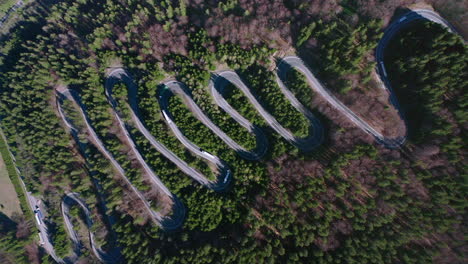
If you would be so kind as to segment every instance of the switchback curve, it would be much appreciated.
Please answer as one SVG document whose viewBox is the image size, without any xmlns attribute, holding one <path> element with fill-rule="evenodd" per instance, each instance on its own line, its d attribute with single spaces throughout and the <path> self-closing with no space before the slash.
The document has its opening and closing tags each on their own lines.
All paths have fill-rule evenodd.
<svg viewBox="0 0 468 264">
<path fill-rule="evenodd" d="M 323 133 L 319 122 L 307 113 L 308 110 L 303 107 L 287 88 L 282 81 L 287 68 L 295 68 L 304 74 L 312 88 L 349 119 L 357 126 L 367 133 L 373 135 L 378 142 L 389 148 L 396 148 L 404 144 L 407 135 L 397 138 L 386 138 L 335 98 L 329 91 L 324 88 L 307 67 L 298 57 L 289 56 L 282 59 L 278 65 L 277 82 L 285 96 L 290 100 L 291 104 L 308 118 L 313 126 L 315 132 L 313 135 L 315 139 L 308 144 L 298 144 L 298 139 L 294 139 L 287 135 L 289 131 L 284 131 L 273 122 L 274 118 L 270 118 L 268 113 L 261 114 L 273 128 L 275 130 L 297 147 L 306 150 L 318 146 L 323 138 Z M 393 36 L 403 27 L 413 21 L 423 19 L 430 20 L 446 27 L 452 32 L 455 32 L 452 26 L 437 14 L 430 10 L 417 9 L 407 13 L 387 27 L 383 37 L 377 46 L 375 55 L 377 62 L 377 66 L 378 72 L 384 84 L 384 88 L 389 92 L 390 102 L 396 107 L 399 112 L 400 116 L 403 116 L 386 74 L 385 67 L 383 60 L 384 50 Z M 111 162 L 117 170 L 125 178 L 123 170 L 113 158 L 96 135 L 89 122 L 84 111 L 82 104 L 70 90 L 59 92 L 62 96 L 73 101 L 80 107 L 80 111 L 83 118 L 90 133 L 91 138 L 98 148 Z M 212 84 L 211 89 L 218 104 L 238 122 L 245 127 L 249 127 L 251 132 L 257 130 L 250 123 L 222 100 L 222 89 L 217 88 Z M 212 81 L 216 82 L 218 78 L 223 78 L 230 81 L 243 91 L 248 97 L 250 92 L 250 100 L 259 112 L 263 109 L 241 80 L 235 73 L 227 71 L 218 73 Z M 116 108 L 116 104 L 108 90 L 112 85 L 106 81 L 106 94 L 114 110 L 116 118 L 127 137 L 130 137 L 123 122 L 120 118 Z M 71 130 L 75 130 L 68 121 L 59 106 L 59 111 L 62 118 L 67 127 Z M 169 195 L 171 194 L 156 177 L 154 179 L 165 193 Z M 152 215 L 157 219 L 156 223 L 161 224 L 162 217 L 153 211 Z M 136 100 L 130 99 L 130 104 L 132 109 L 136 109 Z M 207 182 L 200 178 L 194 177 L 198 182 L 207 185 Z M 184 172 L 192 176 L 189 172 L 194 172 L 188 168 L 183 168 Z M 150 210 L 148 203 L 144 198 L 140 197 L 148 208 Z M 171 161 L 175 162 L 179 158 L 172 157 Z M 143 125 L 140 121 L 139 129 L 142 130 Z M 136 118 L 134 121 L 138 121 L 138 115 L 134 113 Z M 158 147 L 159 152 L 164 148 Z M 255 135 L 261 135 L 258 131 Z M 184 166 L 178 166 L 182 169 Z M 108 77 L 112 77 L 111 73 Z"/>
<path fill-rule="evenodd" d="M 414 9 L 395 19 L 386 29 L 382 38 L 379 42 L 375 52 L 375 57 L 377 64 L 377 71 L 383 84 L 383 88 L 389 93 L 389 98 L 390 102 L 397 110 L 400 116 L 407 125 L 407 121 L 394 92 L 391 86 L 390 80 L 388 78 L 384 62 L 384 53 L 387 46 L 395 35 L 403 28 L 407 26 L 411 23 L 420 20 L 428 20 L 443 26 L 450 32 L 457 33 L 453 26 L 435 12 L 427 9 Z M 393 140 L 390 140 L 376 137 L 379 142 L 390 148 L 397 148 L 405 143 L 407 136 L 407 129 L 404 136 Z"/>
<path fill-rule="evenodd" d="M 147 200 L 143 195 L 130 181 L 125 175 L 126 175 L 124 170 L 107 149 L 96 133 L 86 113 L 86 110 L 79 97 L 73 90 L 67 89 L 61 91 L 57 90 L 57 107 L 60 116 L 67 128 L 72 134 L 76 134 L 77 130 L 66 116 L 62 108 L 62 104 L 63 100 L 67 99 L 73 102 L 80 112 L 81 117 L 84 122 L 89 135 L 89 139 L 108 160 L 109 160 L 120 176 L 130 188 L 138 197 L 142 201 L 146 211 L 151 215 L 151 220 L 158 225 L 167 230 L 171 230 L 179 228 L 182 224 L 183 220 L 185 217 L 185 209 L 178 199 L 173 200 L 174 202 L 173 208 L 176 208 L 179 213 L 175 215 L 176 221 L 167 220 L 160 213 L 153 210 Z M 78 141 L 77 144 L 81 144 Z"/>
<path fill-rule="evenodd" d="M 219 173 L 217 181 L 211 181 L 207 179 L 207 177 L 197 170 L 190 166 L 184 161 L 177 156 L 150 134 L 143 122 L 141 121 L 137 101 L 137 87 L 130 75 L 123 68 L 115 68 L 109 72 L 105 87 L 107 96 L 112 105 L 113 103 L 115 109 L 117 105 L 116 101 L 111 97 L 112 93 L 112 88 L 117 82 L 121 81 L 125 83 L 128 89 L 128 100 L 130 108 L 130 113 L 131 119 L 139 130 L 151 144 L 154 148 L 172 162 L 186 174 L 203 185 L 216 191 L 221 191 L 227 188 L 231 181 L 232 173 L 227 165 L 218 158 L 208 153 L 203 153 L 197 148 L 190 148 L 193 146 L 184 144 L 190 150 L 194 153 L 214 164 L 218 167 Z M 172 123 L 168 122 L 169 127 L 174 131 Z M 179 138 L 182 143 L 186 142 Z M 175 133 L 178 137 L 180 134 Z"/>
<path fill-rule="evenodd" d="M 268 112 L 257 99 L 256 97 L 235 72 L 231 71 L 223 71 L 221 72 L 215 73 L 210 84 L 211 89 L 210 89 L 216 103 L 235 120 L 243 121 L 239 117 L 241 115 L 229 105 L 222 95 L 225 87 L 228 82 L 230 82 L 242 91 L 249 101 L 257 111 L 270 126 L 273 129 L 290 143 L 303 151 L 311 151 L 320 145 L 323 141 L 323 127 L 320 121 L 308 110 L 304 107 L 277 76 L 277 82 L 280 87 L 282 92 L 290 102 L 294 108 L 300 112 L 306 117 L 310 124 L 309 129 L 310 135 L 305 138 L 299 138 L 294 136 L 292 132 L 285 128 L 271 115 Z M 250 123 L 249 121 L 249 126 L 254 126 Z"/>
<path fill-rule="evenodd" d="M 64 219 L 66 228 L 71 239 L 74 245 L 75 250 L 75 254 L 77 257 L 82 246 L 79 240 L 76 232 L 73 228 L 70 217 L 69 212 L 70 207 L 74 201 L 78 205 L 79 205 L 85 214 L 87 229 L 88 227 L 88 233 L 89 239 L 93 253 L 98 259 L 100 261 L 104 263 L 115 263 L 119 260 L 120 256 L 119 249 L 115 248 L 109 252 L 102 250 L 102 248 L 96 245 L 94 237 L 95 236 L 91 229 L 93 223 L 91 217 L 91 213 L 88 207 L 84 201 L 80 198 L 78 193 L 68 193 L 62 200 L 61 205 L 61 209 L 62 215 Z"/>
<path fill-rule="evenodd" d="M 256 130 L 252 129 L 252 126 L 245 123 L 239 123 L 248 129 L 248 131 L 255 134 L 257 145 L 255 150 L 251 151 L 247 150 L 237 143 L 217 126 L 208 117 L 193 100 L 187 87 L 183 83 L 176 81 L 164 82 L 166 89 L 162 90 L 159 101 L 161 108 L 165 113 L 166 122 L 173 124 L 172 120 L 173 120 L 171 112 L 168 109 L 169 104 L 168 99 L 173 95 L 177 95 L 181 97 L 188 108 L 194 115 L 199 120 L 240 156 L 245 159 L 252 160 L 258 160 L 266 153 L 267 147 L 266 139 L 263 133 L 258 129 Z M 179 134 L 178 138 L 184 138 L 182 134 L 175 124 L 170 126 L 174 133 Z M 198 148 L 191 143 L 186 139 L 181 139 L 184 141 L 184 145 L 193 145 L 192 147 L 195 152 Z M 209 159 L 210 154 L 200 151 L 199 155 L 206 155 Z M 241 118 L 240 121 L 244 121 Z M 236 118 L 235 120 L 239 122 Z"/>
</svg>

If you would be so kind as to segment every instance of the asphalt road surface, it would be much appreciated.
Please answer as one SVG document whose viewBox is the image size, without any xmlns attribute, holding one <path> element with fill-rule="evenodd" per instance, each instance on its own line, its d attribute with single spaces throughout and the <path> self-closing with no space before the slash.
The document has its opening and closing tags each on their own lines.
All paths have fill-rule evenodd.
<svg viewBox="0 0 468 264">
<path fill-rule="evenodd" d="M 283 93 L 295 108 L 304 115 L 308 119 L 310 124 L 309 129 L 309 136 L 305 138 L 299 138 L 294 136 L 292 132 L 285 128 L 271 115 L 263 107 L 256 97 L 244 83 L 236 73 L 232 71 L 223 71 L 215 74 L 211 90 L 215 100 L 218 105 L 235 119 L 239 119 L 240 114 L 233 109 L 222 97 L 223 89 L 227 82 L 231 83 L 241 90 L 248 99 L 248 100 L 269 125 L 279 134 L 289 142 L 298 148 L 304 151 L 311 151 L 322 143 L 323 139 L 323 128 L 320 121 L 296 99 L 294 95 L 286 87 L 278 76 L 277 82 Z"/>
<path fill-rule="evenodd" d="M 250 151 L 245 149 L 226 134 L 216 125 L 208 117 L 197 105 L 192 98 L 188 89 L 183 83 L 175 81 L 171 81 L 163 84 L 168 88 L 163 90 L 159 100 L 162 110 L 166 112 L 166 116 L 172 119 L 172 116 L 168 108 L 168 100 L 170 96 L 175 95 L 180 96 L 188 107 L 189 111 L 190 109 L 196 118 L 206 126 L 241 157 L 251 160 L 258 160 L 265 154 L 268 146 L 264 136 L 260 129 L 255 130 L 250 124 L 244 123 L 240 123 L 251 132 L 255 133 L 257 144 L 255 151 Z M 173 125 L 171 127 L 177 127 Z M 180 131 L 176 132 L 180 134 Z"/>
<path fill-rule="evenodd" d="M 304 63 L 297 57 L 289 56 L 282 59 L 277 67 L 277 82 L 282 92 L 295 108 L 307 117 L 310 122 L 310 135 L 306 138 L 297 138 L 288 130 L 283 127 L 267 112 L 238 75 L 231 71 L 217 72 L 210 83 L 210 89 L 217 104 L 235 120 L 256 136 L 258 146 L 252 151 L 247 151 L 231 139 L 215 125 L 208 118 L 192 100 L 183 84 L 176 82 L 169 82 L 165 84 L 168 88 L 159 99 L 165 120 L 176 136 L 186 148 L 207 160 L 218 165 L 222 172 L 216 183 L 208 181 L 204 175 L 189 166 L 154 138 L 146 129 L 138 114 L 136 87 L 129 75 L 122 69 L 113 69 L 109 74 L 105 84 L 106 95 L 114 111 L 115 116 L 130 145 L 138 160 L 155 185 L 165 194 L 173 199 L 173 214 L 170 218 L 162 216 L 157 212 L 153 211 L 141 192 L 136 189 L 127 178 L 124 170 L 105 147 L 95 132 L 86 114 L 85 108 L 77 94 L 70 90 L 66 89 L 57 92 L 57 104 L 60 115 L 66 127 L 76 136 L 78 132 L 64 113 L 60 102 L 67 99 L 75 103 L 85 124 L 89 139 L 110 162 L 118 173 L 142 202 L 156 224 L 167 230 L 179 228 L 185 218 L 185 208 L 181 203 L 166 187 L 146 163 L 136 147 L 118 111 L 116 102 L 112 96 L 112 88 L 119 81 L 126 83 L 129 89 L 129 103 L 131 110 L 132 120 L 143 134 L 159 152 L 177 165 L 180 169 L 200 183 L 216 190 L 222 190 L 228 185 L 232 177 L 230 170 L 224 162 L 207 152 L 201 150 L 187 139 L 174 123 L 171 115 L 167 108 L 168 104 L 168 97 L 174 93 L 182 96 L 197 118 L 207 126 L 229 146 L 246 159 L 255 160 L 261 158 L 266 151 L 268 143 L 262 131 L 253 125 L 230 106 L 223 98 L 223 90 L 227 82 L 231 82 L 244 93 L 255 108 L 271 127 L 292 144 L 302 150 L 310 150 L 320 145 L 323 139 L 323 127 L 308 109 L 304 107 L 284 84 L 285 73 L 292 68 L 296 69 L 304 74 L 313 89 L 358 127 L 375 137 L 377 141 L 389 148 L 397 148 L 405 142 L 407 136 L 396 138 L 386 138 L 339 101 L 328 90 L 323 87 Z M 418 9 L 407 13 L 399 18 L 389 25 L 376 49 L 377 68 L 385 88 L 389 93 L 391 102 L 403 117 L 398 103 L 389 83 L 383 59 L 385 49 L 391 39 L 403 27 L 414 21 L 424 19 L 432 21 L 447 27 L 449 31 L 455 32 L 452 26 L 437 14 L 429 10 Z M 21 179 L 22 187 L 27 197 L 28 204 L 35 213 L 37 226 L 43 239 L 42 247 L 59 263 L 73 262 L 77 255 L 62 259 L 56 256 L 52 243 L 50 242 L 40 203 L 26 188 Z M 80 247 L 80 243 L 70 221 L 68 213 L 70 202 L 76 202 L 85 212 L 88 228 L 92 225 L 89 209 L 76 193 L 69 193 L 62 202 L 62 211 L 67 229 L 76 249 Z M 115 255 L 104 252 L 94 244 L 94 234 L 89 231 L 92 250 L 99 260 L 105 262 L 110 261 Z"/>
<path fill-rule="evenodd" d="M 128 130 L 124 121 L 117 108 L 117 102 L 112 95 L 112 87 L 120 81 L 120 75 L 114 70 L 109 73 L 105 82 L 105 93 L 109 103 L 112 107 L 114 116 L 118 122 L 121 129 L 124 133 L 125 137 L 137 159 L 143 167 L 145 171 L 149 176 L 154 185 L 158 187 L 161 192 L 172 200 L 172 213 L 171 217 L 163 216 L 157 213 L 160 218 L 159 225 L 166 230 L 174 230 L 182 226 L 185 217 L 186 211 L 183 205 L 175 195 L 173 195 L 145 161 L 137 148 L 135 143 Z"/>
<path fill-rule="evenodd" d="M 84 211 L 86 219 L 86 226 L 87 224 L 89 238 L 92 250 L 94 254 L 98 260 L 104 263 L 116 263 L 120 257 L 120 253 L 118 249 L 113 250 L 109 252 L 103 251 L 100 247 L 96 245 L 94 237 L 95 237 L 94 233 L 91 230 L 93 223 L 91 217 L 91 213 L 85 202 L 80 198 L 78 193 L 68 193 L 63 199 L 61 205 L 61 209 L 65 224 L 68 234 L 74 245 L 75 256 L 79 256 L 82 245 L 78 239 L 78 236 L 72 225 L 71 220 L 69 213 L 70 206 L 74 203 L 80 206 L 83 211 Z"/>
<path fill-rule="evenodd" d="M 218 158 L 208 154 L 201 154 L 201 156 L 210 162 L 216 164 L 220 173 L 219 174 L 216 182 L 212 182 L 203 174 L 194 168 L 189 166 L 186 162 L 181 159 L 151 135 L 142 121 L 141 121 L 138 109 L 137 96 L 137 87 L 128 73 L 123 68 L 117 68 L 112 70 L 109 74 L 108 80 L 112 80 L 113 83 L 120 81 L 124 82 L 127 86 L 128 90 L 128 102 L 130 106 L 130 111 L 131 119 L 139 130 L 151 144 L 154 148 L 172 162 L 185 173 L 200 183 L 216 191 L 224 190 L 230 183 L 232 174 L 227 165 L 225 164 Z M 201 153 L 199 149 L 188 148 L 195 154 Z M 110 94 L 110 86 L 106 85 L 106 93 Z M 173 124 L 169 124 L 170 127 L 173 128 Z"/>
<path fill-rule="evenodd" d="M 456 32 L 452 26 L 444 19 L 432 10 L 422 9 L 416 9 L 406 13 L 393 21 L 386 29 L 382 38 L 379 42 L 375 52 L 378 72 L 383 84 L 384 84 L 383 88 L 387 90 L 389 94 L 390 102 L 397 110 L 401 118 L 407 123 L 406 119 L 392 88 L 389 80 L 387 74 L 384 61 L 384 52 L 391 39 L 403 28 L 413 22 L 419 20 L 428 20 L 446 27 L 450 32 L 454 33 Z M 402 145 L 406 140 L 407 134 L 403 137 L 392 139 L 385 138 L 380 135 L 373 134 L 376 139 L 387 147 L 392 148 L 396 148 Z"/>
<path fill-rule="evenodd" d="M 76 129 L 66 117 L 64 112 L 61 106 L 60 100 L 63 100 L 65 98 L 75 103 L 79 110 L 82 120 L 84 120 L 89 137 L 90 140 L 106 158 L 110 161 L 114 168 L 125 182 L 138 197 L 143 203 L 146 211 L 148 212 L 152 220 L 159 225 L 159 223 L 162 219 L 162 216 L 158 213 L 152 210 L 150 204 L 143 195 L 130 181 L 125 175 L 126 175 L 125 171 L 115 159 L 111 153 L 109 152 L 95 132 L 86 114 L 86 110 L 79 99 L 78 95 L 72 90 L 67 89 L 63 91 L 57 91 L 57 96 L 59 97 L 57 100 L 57 106 L 61 117 L 65 125 L 72 131 L 77 131 Z"/>
<path fill-rule="evenodd" d="M 223 98 L 225 87 L 229 83 L 227 80 L 216 75 L 213 75 L 211 79 L 209 84 L 209 88 L 216 104 L 233 118 L 237 122 L 242 126 L 247 129 L 250 133 L 255 135 L 257 144 L 255 150 L 245 153 L 239 153 L 243 158 L 251 160 L 257 160 L 261 158 L 266 154 L 268 147 L 268 141 L 263 131 L 258 127 L 245 118 L 229 105 L 227 101 Z"/>
</svg>

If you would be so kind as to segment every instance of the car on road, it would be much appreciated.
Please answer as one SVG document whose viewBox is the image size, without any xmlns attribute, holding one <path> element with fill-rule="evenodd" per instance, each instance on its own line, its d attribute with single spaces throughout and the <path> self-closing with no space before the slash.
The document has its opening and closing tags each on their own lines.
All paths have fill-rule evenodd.
<svg viewBox="0 0 468 264">
<path fill-rule="evenodd" d="M 35 214 L 35 218 L 38 225 L 41 226 L 42 222 L 40 217 L 38 211 L 35 210 L 34 212 Z"/>
<path fill-rule="evenodd" d="M 42 233 L 40 232 L 42 231 L 38 231 L 38 233 L 40 245 L 44 245 L 45 244 Z"/>
<path fill-rule="evenodd" d="M 383 71 L 384 76 L 387 77 L 387 74 L 383 61 L 381 61 L 380 64 Z"/>
<path fill-rule="evenodd" d="M 166 114 L 165 110 L 162 110 L 162 113 L 165 120 L 170 123 L 172 122 L 168 115 Z"/>
<path fill-rule="evenodd" d="M 229 178 L 230 174 L 230 170 L 228 170 L 224 179 L 223 183 L 226 183 Z"/>
</svg>

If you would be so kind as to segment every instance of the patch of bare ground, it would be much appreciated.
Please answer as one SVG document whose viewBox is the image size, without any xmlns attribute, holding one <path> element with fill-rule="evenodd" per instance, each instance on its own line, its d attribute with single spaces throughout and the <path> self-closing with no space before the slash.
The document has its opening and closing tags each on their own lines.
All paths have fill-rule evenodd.
<svg viewBox="0 0 468 264">
<path fill-rule="evenodd" d="M 434 10 L 438 12 L 448 21 L 452 24 L 463 37 L 466 40 L 468 36 L 468 5 L 466 0 L 425 0 L 427 1 L 419 0 L 390 0 L 386 1 L 370 0 L 357 0 L 357 6 L 359 6 L 359 11 L 372 17 L 382 19 L 384 23 L 384 26 L 388 25 L 394 14 L 395 10 L 399 8 L 416 9 L 421 8 Z"/>
<path fill-rule="evenodd" d="M 327 132 L 332 144 L 335 143 L 339 143 L 341 147 L 345 150 L 349 149 L 357 143 L 364 143 L 371 144 L 374 140 L 374 138 L 361 130 L 361 129 L 357 127 L 344 115 L 339 112 L 332 106 L 320 96 L 314 96 L 312 104 L 316 110 L 320 112 L 333 122 L 330 124 Z"/>
<path fill-rule="evenodd" d="M 93 264 L 97 262 L 94 260 L 89 256 L 80 256 L 80 259 L 79 259 L 74 263 L 79 264 Z"/>
<path fill-rule="evenodd" d="M 404 121 L 400 116 L 396 108 L 390 103 L 389 99 L 390 93 L 384 88 L 383 84 L 375 72 L 373 70 L 372 79 L 365 87 L 359 86 L 351 90 L 345 94 L 335 94 L 339 99 L 355 113 L 370 124 L 375 129 L 383 135 L 390 138 L 403 137 L 406 133 L 406 127 Z"/>
<path fill-rule="evenodd" d="M 436 11 L 449 22 L 454 26 L 458 33 L 462 35 L 465 40 L 468 39 L 468 2 L 465 0 L 434 0 L 433 6 Z"/>
<path fill-rule="evenodd" d="M 396 9 L 400 8 L 404 8 L 416 4 L 421 4 L 425 1 L 417 0 L 389 0 L 385 1 L 375 0 L 357 0 L 357 5 L 360 12 L 374 18 L 381 19 L 386 27 L 390 22 Z M 439 1 L 435 0 L 433 1 Z"/>
<path fill-rule="evenodd" d="M 433 9 L 432 5 L 424 1 L 419 1 L 413 4 L 408 5 L 407 8 L 412 9 L 428 9 L 433 10 Z"/>
<path fill-rule="evenodd" d="M 269 62 L 266 66 L 268 70 L 273 72 L 275 71 L 277 66 L 276 61 L 277 59 L 282 58 L 288 56 L 297 56 L 297 52 L 296 49 L 289 45 L 288 46 L 284 45 L 286 46 L 282 46 L 270 56 L 269 61 Z M 280 41 L 280 39 L 276 39 L 275 41 Z"/>
<path fill-rule="evenodd" d="M 227 64 L 227 63 L 219 61 L 215 61 L 217 62 L 214 62 L 214 67 L 216 70 L 217 71 L 222 71 L 231 70 L 231 69 Z M 169 81 L 167 80 L 163 80 L 162 82 Z M 171 76 L 170 80 L 174 79 Z M 206 89 L 208 90 L 207 86 Z"/>
</svg>

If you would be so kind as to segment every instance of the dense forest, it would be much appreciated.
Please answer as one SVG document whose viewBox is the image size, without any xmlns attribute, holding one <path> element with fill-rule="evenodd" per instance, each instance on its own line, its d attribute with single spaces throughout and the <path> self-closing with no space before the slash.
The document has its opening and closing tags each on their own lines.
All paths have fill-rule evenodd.
<svg viewBox="0 0 468 264">
<path fill-rule="evenodd" d="M 34 219 L 20 184 L 22 178 L 28 191 L 43 202 L 50 238 L 59 257 L 69 256 L 74 249 L 65 229 L 60 207 L 65 194 L 77 191 L 90 208 L 96 242 L 104 249 L 120 248 L 120 263 L 460 263 L 466 258 L 466 171 L 468 51 L 463 39 L 437 24 L 423 20 L 411 24 L 396 35 L 387 47 L 385 61 L 389 79 L 404 112 L 409 138 L 402 148 L 387 149 L 354 125 L 312 90 L 301 72 L 290 70 L 284 81 L 299 101 L 323 122 L 326 136 L 322 145 L 311 152 L 302 152 L 285 140 L 269 126 L 236 85 L 227 85 L 223 96 L 233 108 L 264 132 L 268 142 L 268 152 L 258 161 L 243 159 L 197 119 L 179 95 L 169 97 L 169 109 L 178 127 L 191 142 L 222 160 L 232 172 L 232 182 L 226 190 L 216 192 L 194 180 L 154 148 L 131 117 L 128 86 L 121 82 L 114 86 L 115 110 L 109 103 L 104 86 L 109 68 L 123 67 L 132 77 L 137 87 L 138 114 L 152 136 L 181 159 L 213 181 L 219 173 L 218 168 L 186 149 L 170 129 L 158 101 L 164 90 L 164 81 L 175 80 L 185 83 L 194 101 L 208 117 L 230 137 L 249 151 L 256 147 L 256 138 L 215 103 L 208 87 L 215 71 L 234 70 L 257 97 L 265 109 L 297 137 L 307 137 L 309 132 L 309 121 L 291 105 L 274 80 L 278 58 L 295 54 L 307 63 L 318 79 L 357 114 L 391 134 L 402 133 L 405 125 L 378 84 L 374 51 L 388 23 L 416 1 L 393 0 L 373 1 L 237 0 L 215 1 L 185 0 L 170 1 L 104 0 L 36 0 L 21 10 L 21 19 L 0 37 L 0 125 L 8 141 L 0 141 L 0 150 L 20 199 L 23 215 L 10 218 L 0 213 L 0 263 L 55 263 L 39 244 Z M 147 201 L 155 212 L 165 205 L 145 168 L 137 158 L 136 151 L 173 194 L 183 203 L 187 213 L 182 228 L 169 232 L 154 224 L 142 207 Z M 74 205 L 70 213 L 73 224 L 83 242 L 79 263 L 94 263 L 98 261 L 91 251 L 82 211 Z M 100 150 L 86 125 L 87 120 L 110 154 L 124 171 L 124 176 Z M 79 102 L 73 102 L 58 95 L 66 88 L 76 93 Z M 77 130 L 72 134 L 60 116 L 59 105 Z M 445 15 L 448 11 L 436 0 L 426 2 Z M 449 5 L 463 8 L 459 1 L 452 0 Z M 146 201 L 141 201 L 131 186 L 141 193 Z M 125 124 L 125 132 L 119 125 L 119 117 Z M 7 145 L 16 159 L 10 158 Z"/>
</svg>

